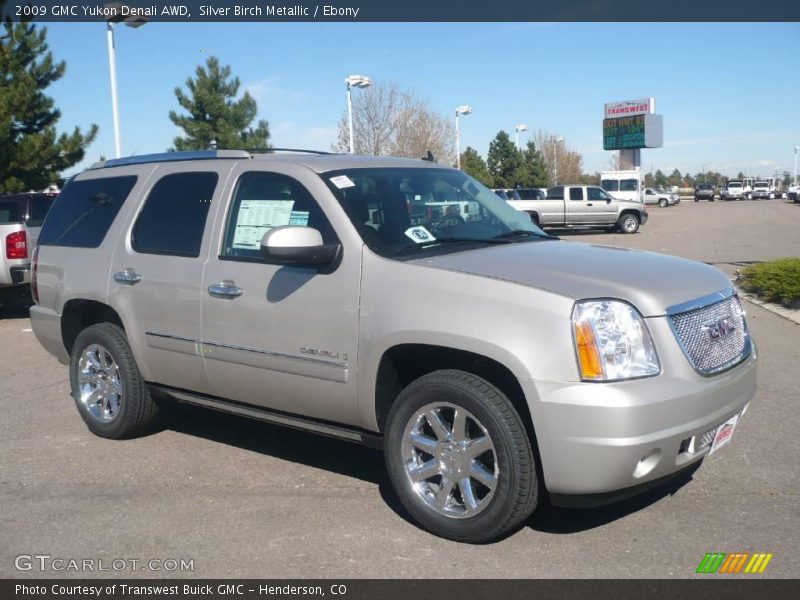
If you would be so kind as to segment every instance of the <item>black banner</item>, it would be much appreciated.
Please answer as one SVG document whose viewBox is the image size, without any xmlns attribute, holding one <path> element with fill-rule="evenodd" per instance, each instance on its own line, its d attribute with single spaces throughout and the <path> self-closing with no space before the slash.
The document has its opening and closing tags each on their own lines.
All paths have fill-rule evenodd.
<svg viewBox="0 0 800 600">
<path fill-rule="evenodd" d="M 116 21 L 233 22 L 488 22 L 523 21 L 531 22 L 648 21 L 779 22 L 800 21 L 800 2 L 796 0 L 762 0 L 756 4 L 749 0 L 594 0 L 405 0 L 394 2 L 383 0 L 331 0 L 327 3 L 318 1 L 298 0 L 292 3 L 274 3 L 267 0 L 177 0 L 173 2 L 158 0 L 131 0 L 123 2 L 104 0 L 0 0 L 4 15 L 13 20 L 31 19 L 44 22 Z"/>
<path fill-rule="evenodd" d="M 798 580 L 747 579 L 737 576 L 724 579 L 713 577 L 693 580 L 344 580 L 116 580 L 112 579 L 76 580 L 0 580 L 0 598 L 7 600 L 35 599 L 39 600 L 130 599 L 165 599 L 228 598 L 246 600 L 277 598 L 284 600 L 319 598 L 338 600 L 463 600 L 467 597 L 473 600 L 487 600 L 497 598 L 505 600 L 587 600 L 610 600 L 676 598 L 683 600 L 707 600 L 710 596 L 729 600 L 744 600 L 797 597 L 800 587 Z"/>
</svg>

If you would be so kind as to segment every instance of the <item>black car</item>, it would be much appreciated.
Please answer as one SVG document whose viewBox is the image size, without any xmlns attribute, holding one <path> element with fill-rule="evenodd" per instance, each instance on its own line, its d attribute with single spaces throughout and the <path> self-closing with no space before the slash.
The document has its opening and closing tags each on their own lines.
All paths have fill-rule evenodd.
<svg viewBox="0 0 800 600">
<path fill-rule="evenodd" d="M 695 186 L 694 201 L 697 202 L 701 199 L 704 199 L 713 202 L 715 198 L 715 193 L 714 188 L 712 184 L 702 183 Z"/>
</svg>

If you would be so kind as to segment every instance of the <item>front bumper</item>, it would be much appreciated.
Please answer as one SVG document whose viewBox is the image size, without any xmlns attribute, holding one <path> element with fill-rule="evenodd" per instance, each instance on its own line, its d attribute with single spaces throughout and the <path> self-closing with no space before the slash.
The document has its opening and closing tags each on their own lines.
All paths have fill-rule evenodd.
<svg viewBox="0 0 800 600">
<path fill-rule="evenodd" d="M 699 440 L 708 431 L 744 409 L 753 397 L 756 389 L 756 351 L 754 345 L 750 356 L 733 369 L 712 377 L 702 377 L 693 370 L 684 356 L 673 351 L 662 353 L 662 374 L 655 377 L 608 383 L 541 381 L 521 381 L 530 406 L 540 452 L 545 485 L 551 494 L 564 495 L 608 494 L 672 476 L 704 458 L 709 452 L 709 447 L 700 447 Z"/>
<path fill-rule="evenodd" d="M 751 192 L 751 197 L 755 199 L 769 199 L 771 193 L 767 192 Z"/>
</svg>

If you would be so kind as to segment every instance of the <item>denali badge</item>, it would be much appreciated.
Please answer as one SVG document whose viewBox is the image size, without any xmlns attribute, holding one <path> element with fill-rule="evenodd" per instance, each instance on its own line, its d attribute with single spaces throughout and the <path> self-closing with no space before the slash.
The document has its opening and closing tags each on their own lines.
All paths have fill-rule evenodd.
<svg viewBox="0 0 800 600">
<path fill-rule="evenodd" d="M 735 323 L 730 318 L 726 318 L 711 324 L 705 324 L 702 328 L 708 335 L 711 340 L 717 340 L 730 334 L 736 329 Z"/>
</svg>

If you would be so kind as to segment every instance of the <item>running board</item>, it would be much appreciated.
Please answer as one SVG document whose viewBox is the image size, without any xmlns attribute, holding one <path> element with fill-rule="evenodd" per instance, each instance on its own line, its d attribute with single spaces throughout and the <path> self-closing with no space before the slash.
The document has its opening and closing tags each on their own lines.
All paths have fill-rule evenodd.
<svg viewBox="0 0 800 600">
<path fill-rule="evenodd" d="M 181 402 L 267 422 L 360 444 L 376 449 L 383 449 L 383 440 L 381 435 L 339 425 L 331 424 L 287 413 L 278 412 L 255 406 L 203 395 L 188 391 L 155 384 L 148 384 L 149 387 Z"/>
</svg>

